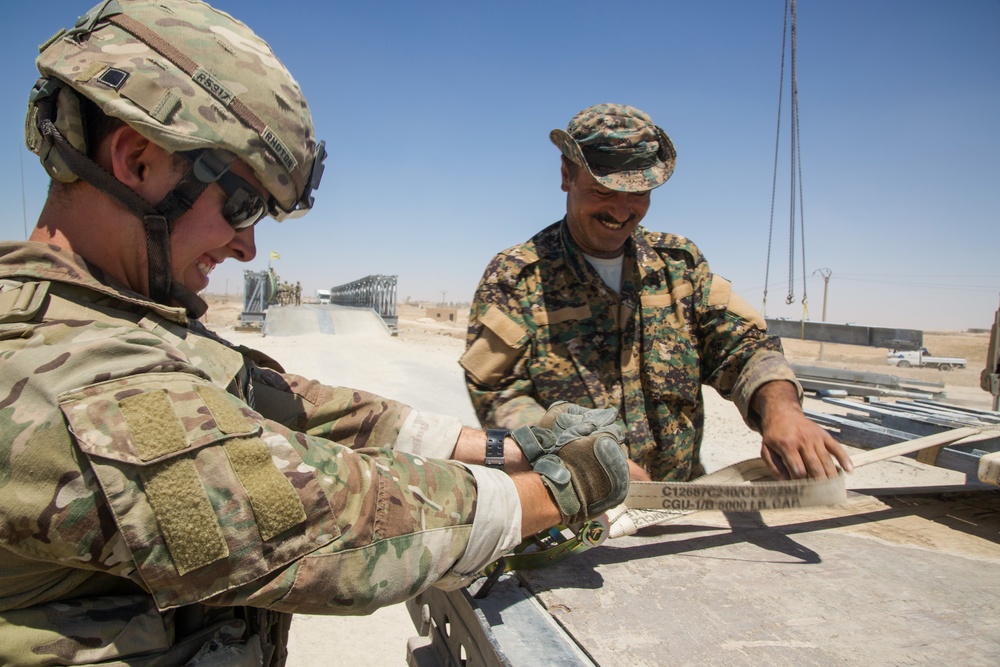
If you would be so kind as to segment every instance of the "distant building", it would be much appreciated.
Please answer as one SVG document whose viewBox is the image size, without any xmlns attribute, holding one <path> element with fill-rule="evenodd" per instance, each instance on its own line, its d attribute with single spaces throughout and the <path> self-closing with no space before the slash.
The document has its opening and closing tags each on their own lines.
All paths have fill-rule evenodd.
<svg viewBox="0 0 1000 667">
<path fill-rule="evenodd" d="M 457 318 L 457 308 L 428 307 L 426 310 L 426 316 L 440 322 L 456 322 Z"/>
</svg>

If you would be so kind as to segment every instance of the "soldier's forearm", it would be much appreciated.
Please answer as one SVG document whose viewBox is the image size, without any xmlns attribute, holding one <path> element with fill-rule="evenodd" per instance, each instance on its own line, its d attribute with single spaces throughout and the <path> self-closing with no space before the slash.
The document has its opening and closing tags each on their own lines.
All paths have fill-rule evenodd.
<svg viewBox="0 0 1000 667">
<path fill-rule="evenodd" d="M 481 430 L 463 427 L 454 451 L 453 458 L 464 463 L 479 465 L 484 463 L 486 451 L 486 433 Z M 504 441 L 504 471 L 510 473 L 527 472 L 531 467 L 526 460 L 521 449 L 509 435 Z"/>
<path fill-rule="evenodd" d="M 561 520 L 560 512 L 549 491 L 543 483 L 540 475 L 533 473 L 511 475 L 519 496 L 522 510 L 521 519 L 521 537 L 525 538 L 559 524 Z"/>
<path fill-rule="evenodd" d="M 801 413 L 801 406 L 795 385 L 788 381 L 779 380 L 765 383 L 758 388 L 754 393 L 750 403 L 751 408 L 759 417 L 762 424 L 766 423 L 772 414 L 780 410 L 791 410 Z"/>
</svg>

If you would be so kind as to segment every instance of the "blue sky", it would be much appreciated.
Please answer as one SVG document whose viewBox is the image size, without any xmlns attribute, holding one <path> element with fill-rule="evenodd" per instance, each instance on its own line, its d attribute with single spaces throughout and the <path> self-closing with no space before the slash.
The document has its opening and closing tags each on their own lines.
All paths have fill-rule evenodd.
<svg viewBox="0 0 1000 667">
<path fill-rule="evenodd" d="M 331 155 L 313 213 L 300 220 L 258 225 L 258 258 L 247 265 L 228 262 L 214 271 L 210 291 L 241 290 L 243 269 L 266 269 L 270 250 L 282 255 L 273 265 L 284 279 L 301 281 L 308 292 L 373 274 L 398 274 L 400 299 L 469 301 L 489 258 L 563 216 L 565 201 L 559 186 L 559 154 L 547 136 L 583 108 L 599 102 L 628 103 L 645 111 L 671 135 L 679 154 L 672 180 L 654 192 L 646 228 L 688 235 L 752 305 L 762 307 L 767 258 L 785 0 L 672 0 L 621 2 L 381 2 L 217 0 L 214 5 L 236 15 L 268 41 L 302 86 Z M 798 77 L 808 315 L 821 320 L 824 282 L 817 269 L 829 269 L 828 321 L 930 329 L 988 328 L 1000 301 L 1000 7 L 998 0 L 801 0 L 798 5 Z M 0 49 L 8 79 L 0 110 L 0 191 L 4 204 L 0 238 L 21 240 L 32 227 L 43 202 L 48 179 L 21 139 L 27 94 L 37 75 L 33 65 L 37 45 L 91 7 L 90 2 L 48 1 L 42 14 L 32 2 L 5 7 L 7 30 Z M 802 316 L 803 271 L 800 242 L 796 240 L 795 303 L 787 306 L 789 194 L 787 82 L 766 315 L 796 318 Z"/>
</svg>

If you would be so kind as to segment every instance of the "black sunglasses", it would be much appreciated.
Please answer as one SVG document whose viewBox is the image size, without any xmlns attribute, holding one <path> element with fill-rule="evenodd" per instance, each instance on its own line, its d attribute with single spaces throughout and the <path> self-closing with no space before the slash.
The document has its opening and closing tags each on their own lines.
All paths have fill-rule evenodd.
<svg viewBox="0 0 1000 667">
<path fill-rule="evenodd" d="M 192 162 L 192 168 L 186 180 L 202 183 L 192 198 L 199 196 L 206 185 L 214 182 L 219 184 L 228 197 L 221 214 L 234 229 L 240 230 L 253 226 L 268 214 L 267 202 L 260 192 L 247 181 L 230 170 L 230 165 L 233 155 L 220 150 L 196 150 L 182 154 Z M 189 197 L 187 201 L 194 201 Z"/>
<path fill-rule="evenodd" d="M 255 225 L 268 214 L 267 202 L 252 185 L 244 179 L 231 171 L 226 171 L 216 181 L 223 189 L 229 198 L 222 209 L 222 215 L 234 229 L 241 230 Z"/>
</svg>

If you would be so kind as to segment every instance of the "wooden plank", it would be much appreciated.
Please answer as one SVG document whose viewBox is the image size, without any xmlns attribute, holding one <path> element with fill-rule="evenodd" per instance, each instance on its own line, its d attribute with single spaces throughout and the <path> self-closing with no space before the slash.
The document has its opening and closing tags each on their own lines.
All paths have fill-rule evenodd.
<svg viewBox="0 0 1000 667">
<path fill-rule="evenodd" d="M 984 455 L 979 459 L 978 472 L 978 476 L 979 480 L 985 483 L 1000 486 L 1000 451 Z"/>
<path fill-rule="evenodd" d="M 860 453 L 851 458 L 856 468 L 877 461 L 884 460 L 893 456 L 900 456 L 919 451 L 926 448 L 941 445 L 951 444 L 970 436 L 978 434 L 980 430 L 965 427 L 927 436 L 899 443 Z"/>
<path fill-rule="evenodd" d="M 921 463 L 928 465 L 936 465 L 937 460 L 940 453 L 944 446 L 945 445 L 938 445 L 918 451 L 916 456 L 916 460 Z"/>
</svg>

